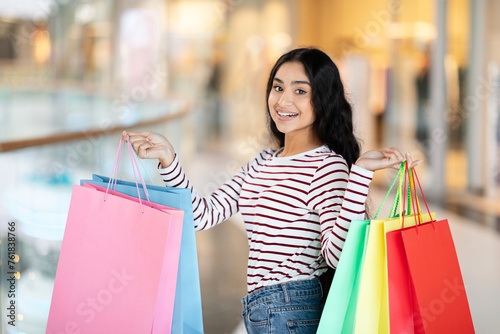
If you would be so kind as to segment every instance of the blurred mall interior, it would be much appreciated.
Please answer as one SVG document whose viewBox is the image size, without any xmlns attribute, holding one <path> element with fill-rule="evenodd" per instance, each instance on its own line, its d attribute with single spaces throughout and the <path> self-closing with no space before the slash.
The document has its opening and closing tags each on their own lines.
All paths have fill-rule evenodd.
<svg viewBox="0 0 500 334">
<path fill-rule="evenodd" d="M 500 329 L 500 143 L 500 0 L 139 0 L 20 0 L 0 2 L 0 247 L 2 333 L 44 334 L 61 243 L 73 185 L 93 174 L 110 175 L 121 130 L 153 130 L 164 134 L 171 140 L 191 180 L 200 193 L 208 194 L 229 178 L 249 159 L 269 144 L 265 114 L 265 86 L 271 66 L 282 53 L 299 46 L 317 46 L 329 54 L 339 67 L 355 114 L 355 130 L 364 150 L 395 146 L 425 161 L 417 169 L 433 210 L 450 223 L 464 277 L 475 327 L 478 333 L 497 333 Z M 241 298 L 245 293 L 247 246 L 240 216 L 214 228 L 197 234 L 205 333 L 241 333 Z M 5 315 L 6 236 L 7 222 L 17 223 L 18 302 L 17 327 L 7 325 Z M 376 173 L 369 201 L 372 211 L 380 202 L 395 174 L 391 172 Z M 141 161 L 141 167 L 154 184 L 162 184 L 154 161 Z M 123 178 L 134 179 L 127 164 L 122 168 Z"/>
</svg>

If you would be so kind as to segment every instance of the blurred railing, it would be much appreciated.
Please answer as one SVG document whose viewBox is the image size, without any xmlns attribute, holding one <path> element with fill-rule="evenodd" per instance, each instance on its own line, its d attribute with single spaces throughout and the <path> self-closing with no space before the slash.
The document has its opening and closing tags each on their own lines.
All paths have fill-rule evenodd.
<svg viewBox="0 0 500 334">
<path fill-rule="evenodd" d="M 83 131 L 60 133 L 52 135 L 34 138 L 8 141 L 0 142 L 0 152 L 6 152 L 26 148 L 70 141 L 89 138 L 95 136 L 111 134 L 134 129 L 134 128 L 152 126 L 167 122 L 184 117 L 188 113 L 188 108 L 187 106 L 179 110 L 161 116 L 146 120 L 137 122 L 132 125 L 126 126 L 118 125 L 103 129 L 91 129 Z"/>
</svg>

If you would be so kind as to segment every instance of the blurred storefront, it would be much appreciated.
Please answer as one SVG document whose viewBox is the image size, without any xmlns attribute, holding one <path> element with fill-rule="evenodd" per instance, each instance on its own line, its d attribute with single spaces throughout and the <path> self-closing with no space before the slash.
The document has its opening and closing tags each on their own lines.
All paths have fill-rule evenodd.
<svg viewBox="0 0 500 334">
<path fill-rule="evenodd" d="M 495 148 L 498 142 L 497 115 L 499 58 L 494 41 L 500 32 L 494 16 L 499 6 L 495 1 L 365 1 L 361 12 L 355 3 L 344 1 L 302 1 L 296 0 L 252 1 L 237 0 L 197 1 L 191 0 L 151 1 L 46 1 L 29 6 L 30 0 L 22 0 L 19 5 L 1 4 L 1 52 L 0 75 L 4 106 L 13 90 L 56 91 L 73 87 L 78 90 L 108 95 L 122 101 L 113 105 L 117 109 L 148 99 L 162 98 L 178 94 L 190 99 L 193 104 L 192 121 L 195 129 L 196 147 L 212 136 L 239 141 L 248 137 L 261 138 L 265 136 L 264 97 L 263 89 L 270 67 L 280 54 L 296 46 L 318 46 L 330 54 L 340 65 L 357 117 L 357 131 L 365 149 L 397 144 L 430 162 L 430 149 L 434 142 L 444 142 L 446 167 L 444 186 L 496 195 L 499 185 Z M 445 104 L 434 111 L 431 101 L 433 88 L 437 88 Z M 440 113 L 443 130 L 433 132 L 432 121 Z M 443 86 L 432 86 L 432 73 L 444 76 Z M 438 37 L 444 44 L 442 58 L 435 59 Z M 443 62 L 444 73 L 434 68 Z M 437 30 L 444 23 L 444 32 Z M 4 110 L 1 118 L 9 117 Z"/>
<path fill-rule="evenodd" d="M 355 111 L 356 131 L 364 150 L 395 146 L 426 162 L 420 168 L 425 188 L 434 201 L 459 210 L 482 213 L 480 221 L 500 230 L 500 43 L 499 0 L 373 0 L 367 1 L 319 0 L 18 0 L 0 2 L 0 168 L 0 223 L 16 219 L 22 228 L 20 265 L 23 305 L 20 333 L 43 333 L 72 184 L 93 173 L 109 174 L 120 128 L 149 129 L 166 133 L 186 163 L 198 152 L 222 152 L 234 158 L 219 175 L 228 178 L 253 155 L 270 144 L 267 134 L 265 88 L 271 66 L 282 53 L 299 46 L 317 46 L 329 54 L 339 66 Z M 375 182 L 383 185 L 393 174 L 380 176 Z"/>
<path fill-rule="evenodd" d="M 226 104 L 224 119 L 228 120 L 226 132 L 234 144 L 236 153 L 256 142 L 265 146 L 265 121 L 261 115 L 265 105 L 263 89 L 270 67 L 282 51 L 299 46 L 317 46 L 329 53 L 340 66 L 355 113 L 357 132 L 364 150 L 392 146 L 396 146 L 425 161 L 420 168 L 424 175 L 425 186 L 435 202 L 477 210 L 485 198 L 496 200 L 500 197 L 499 141 L 498 70 L 500 62 L 496 48 L 500 26 L 495 18 L 500 9 L 497 1 L 412 1 L 388 0 L 356 2 L 319 0 L 303 1 L 266 1 L 242 2 L 235 5 L 228 21 L 227 34 L 234 39 L 226 41 L 227 53 L 232 56 L 224 62 L 225 69 L 223 99 Z M 255 88 L 249 88 L 249 75 L 255 76 L 250 82 L 260 85 L 259 95 L 255 95 Z M 498 206 L 488 212 L 500 212 Z M 256 120 L 254 114 L 262 118 Z"/>
</svg>

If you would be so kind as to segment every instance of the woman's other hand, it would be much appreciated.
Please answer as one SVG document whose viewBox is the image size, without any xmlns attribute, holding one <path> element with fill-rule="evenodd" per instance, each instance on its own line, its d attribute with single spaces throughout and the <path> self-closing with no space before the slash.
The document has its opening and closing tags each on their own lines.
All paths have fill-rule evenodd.
<svg viewBox="0 0 500 334">
<path fill-rule="evenodd" d="M 382 150 L 372 150 L 365 153 L 361 155 L 358 159 L 355 164 L 358 166 L 368 170 L 375 171 L 381 169 L 390 168 L 399 169 L 402 162 L 405 160 L 407 161 L 409 167 L 412 168 L 416 166 L 422 162 L 422 160 L 418 160 L 414 161 L 409 153 L 406 153 L 406 158 L 401 154 L 397 148 L 392 147 Z"/>
<path fill-rule="evenodd" d="M 128 132 L 124 131 L 122 134 L 122 139 L 126 142 L 128 134 L 131 144 L 140 159 L 159 159 L 163 168 L 170 166 L 175 157 L 175 150 L 169 141 L 162 135 L 151 131 L 141 132 Z"/>
</svg>

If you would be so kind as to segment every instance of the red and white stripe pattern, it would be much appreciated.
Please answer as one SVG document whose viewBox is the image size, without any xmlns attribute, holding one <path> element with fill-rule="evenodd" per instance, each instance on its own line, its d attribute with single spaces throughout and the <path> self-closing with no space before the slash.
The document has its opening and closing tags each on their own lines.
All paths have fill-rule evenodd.
<svg viewBox="0 0 500 334">
<path fill-rule="evenodd" d="M 270 149 L 265 150 L 252 160 L 231 180 L 227 182 L 211 195 L 203 198 L 194 190 L 184 173 L 177 159 L 167 168 L 159 170 L 167 186 L 191 188 L 196 231 L 207 229 L 225 220 L 240 210 L 244 220 L 249 244 L 249 255 L 247 275 L 248 293 L 261 287 L 289 281 L 318 277 L 327 270 L 327 265 L 336 268 L 351 220 L 364 219 L 365 203 L 373 173 L 353 164 L 350 174 L 344 159 L 325 146 L 319 148 L 290 157 L 276 157 L 277 152 Z"/>
</svg>

